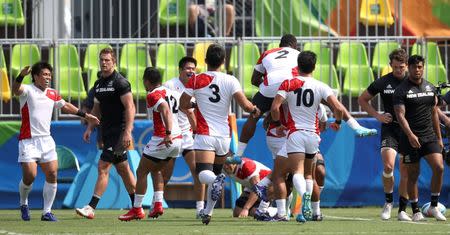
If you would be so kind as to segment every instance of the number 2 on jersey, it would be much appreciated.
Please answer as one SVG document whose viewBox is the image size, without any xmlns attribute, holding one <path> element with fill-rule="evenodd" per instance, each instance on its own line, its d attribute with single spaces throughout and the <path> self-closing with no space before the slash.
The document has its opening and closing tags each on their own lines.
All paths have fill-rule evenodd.
<svg viewBox="0 0 450 235">
<path fill-rule="evenodd" d="M 314 92 L 310 89 L 305 89 L 304 92 L 302 88 L 297 88 L 299 89 L 294 90 L 294 94 L 297 94 L 296 105 L 297 106 L 301 106 L 302 104 L 302 102 L 305 107 L 310 107 L 313 105 L 314 99 Z"/>
<path fill-rule="evenodd" d="M 289 54 L 289 51 L 285 50 L 281 50 L 276 53 L 281 54 L 278 56 L 274 58 L 277 59 L 287 58 L 287 54 Z"/>
<path fill-rule="evenodd" d="M 178 106 L 176 98 L 171 95 L 172 96 L 168 97 L 166 95 L 165 99 L 169 106 L 170 107 L 172 108 L 172 113 L 174 114 L 178 113 Z"/>
<path fill-rule="evenodd" d="M 220 101 L 219 88 L 216 84 L 212 84 L 208 87 L 212 90 L 212 95 L 213 93 L 214 97 L 209 97 L 209 100 L 214 103 L 216 103 Z"/>
</svg>

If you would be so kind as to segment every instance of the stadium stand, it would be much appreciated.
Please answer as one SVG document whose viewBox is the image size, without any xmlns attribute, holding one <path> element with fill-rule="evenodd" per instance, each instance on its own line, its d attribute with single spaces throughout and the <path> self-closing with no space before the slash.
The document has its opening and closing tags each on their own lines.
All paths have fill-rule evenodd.
<svg viewBox="0 0 450 235">
<path fill-rule="evenodd" d="M 365 66 L 369 66 L 368 57 L 363 43 L 351 41 L 352 42 L 342 42 L 339 46 L 338 56 L 336 63 L 339 74 L 346 74 L 347 71 L 351 66 L 356 65 Z"/>
<path fill-rule="evenodd" d="M 109 44 L 89 44 L 86 49 L 85 54 L 83 65 L 83 72 L 84 72 L 88 74 L 88 85 L 89 83 L 88 89 L 92 87 L 91 85 L 90 87 L 91 81 L 93 78 L 94 83 L 97 78 L 96 76 L 92 77 L 91 75 L 93 70 L 95 72 L 94 75 L 100 69 L 99 64 L 99 54 L 102 49 L 107 48 L 107 47 L 112 48 Z"/>
<path fill-rule="evenodd" d="M 329 65 L 333 64 L 332 55 L 332 51 L 330 47 L 326 44 L 322 42 L 306 42 L 303 47 L 304 52 L 305 51 L 310 51 L 314 52 L 317 56 L 317 63 L 320 64 L 325 65 Z"/>
<path fill-rule="evenodd" d="M 343 86 L 343 95 L 347 95 L 353 97 L 358 97 L 370 84 L 374 79 L 373 71 L 369 66 L 365 65 L 352 65 L 346 69 L 348 70 L 345 75 Z"/>
<path fill-rule="evenodd" d="M 208 47 L 213 43 L 209 42 L 204 42 L 200 43 L 196 43 L 193 50 L 192 57 L 196 59 L 197 61 L 197 67 L 196 72 L 199 73 L 207 71 L 207 66 L 205 60 L 206 54 Z M 222 71 L 226 71 L 225 67 L 225 63 L 221 68 Z"/>
<path fill-rule="evenodd" d="M 341 90 L 340 82 L 339 81 L 335 67 L 331 64 L 318 64 L 312 74 L 314 78 L 323 82 L 327 84 L 333 89 L 338 92 L 342 91 Z"/>
<path fill-rule="evenodd" d="M 158 70 L 161 72 L 163 78 L 163 82 L 175 77 L 178 77 L 179 72 L 178 67 L 178 63 L 180 59 L 186 55 L 186 51 L 185 47 L 181 44 L 177 43 L 161 43 L 158 47 L 156 61 Z"/>
<path fill-rule="evenodd" d="M 414 55 L 416 54 L 424 56 L 426 59 L 426 64 L 429 65 L 443 65 L 440 53 L 439 48 L 436 42 L 428 42 L 424 43 L 420 42 L 417 42 L 412 46 L 410 55 Z"/>
<path fill-rule="evenodd" d="M 6 68 L 0 68 L 0 86 L 1 96 L 0 96 L 2 101 L 7 102 L 11 99 L 11 93 L 9 81 L 9 77 L 8 79 Z"/>
<path fill-rule="evenodd" d="M 448 82 L 447 77 L 447 72 L 444 66 L 442 65 L 432 65 L 430 64 L 425 67 L 424 77 L 428 80 L 428 81 L 434 85 L 438 85 L 440 83 L 446 83 Z"/>
<path fill-rule="evenodd" d="M 399 43 L 394 41 L 381 41 L 376 44 L 373 52 L 372 63 L 372 68 L 375 73 L 379 75 L 382 74 L 384 68 L 386 67 L 390 67 L 389 65 L 390 61 L 389 58 L 389 54 L 394 50 L 400 47 Z"/>
<path fill-rule="evenodd" d="M 142 77 L 146 67 L 152 66 L 151 59 L 148 51 L 148 47 L 146 44 L 138 43 L 129 43 L 122 46 L 120 57 L 119 69 L 125 76 L 130 82 L 132 91 L 134 96 L 142 98 L 146 96 L 146 91 L 144 86 L 142 82 Z M 91 78 L 93 74 L 91 71 Z"/>
<path fill-rule="evenodd" d="M 4 25 L 17 26 L 23 26 L 25 23 L 25 19 L 22 8 L 22 1 L 20 0 L 3 0 L 1 1 L 0 2 L 0 26 Z"/>
<path fill-rule="evenodd" d="M 239 47 L 238 45 L 234 45 L 231 50 L 230 57 L 229 67 L 229 71 L 241 81 L 245 95 L 249 98 L 253 96 L 257 91 L 259 89 L 251 84 L 251 77 L 253 72 L 254 66 L 259 58 L 260 54 L 258 46 L 254 43 L 250 42 L 245 42 Z"/>
<path fill-rule="evenodd" d="M 41 58 L 40 50 L 36 44 L 17 44 L 13 46 L 12 53 L 12 59 L 11 66 L 12 74 L 13 78 L 17 77 L 23 67 L 28 65 L 30 66 L 42 59 Z M 26 84 L 30 84 L 31 80 L 30 75 L 28 75 L 24 78 L 23 83 Z"/>
<path fill-rule="evenodd" d="M 187 0 L 161 0 L 159 3 L 158 15 L 159 21 L 161 26 L 170 25 L 185 25 L 187 22 Z"/>
<path fill-rule="evenodd" d="M 392 16 L 390 6 L 387 0 L 361 0 L 361 8 L 359 18 L 360 22 L 365 25 L 373 26 L 382 25 L 386 25 L 390 26 L 390 25 L 394 24 L 394 20 Z"/>
</svg>

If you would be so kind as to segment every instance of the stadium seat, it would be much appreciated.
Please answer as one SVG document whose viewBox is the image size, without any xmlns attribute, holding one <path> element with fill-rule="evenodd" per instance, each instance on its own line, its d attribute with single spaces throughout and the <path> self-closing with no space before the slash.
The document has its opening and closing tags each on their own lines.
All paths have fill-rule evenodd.
<svg viewBox="0 0 450 235">
<path fill-rule="evenodd" d="M 5 25 L 14 26 L 23 26 L 25 22 L 25 19 L 23 14 L 22 5 L 22 1 L 20 0 L 1 0 L 0 3 L 0 24 L 1 26 Z"/>
<path fill-rule="evenodd" d="M 328 65 L 332 64 L 332 55 L 330 47 L 326 44 L 321 42 L 306 42 L 303 47 L 303 51 L 310 51 L 314 52 L 317 56 L 317 64 Z"/>
<path fill-rule="evenodd" d="M 359 18 L 360 22 L 364 25 L 375 26 L 389 26 L 394 23 L 394 19 L 392 16 L 389 3 L 387 0 L 362 0 L 361 3 L 360 13 Z"/>
<path fill-rule="evenodd" d="M 90 83 L 91 76 L 91 70 L 93 70 L 97 72 L 100 69 L 99 64 L 99 54 L 102 49 L 107 48 L 112 48 L 111 45 L 107 44 L 89 44 L 86 49 L 83 64 L 83 72 L 87 73 L 89 82 L 87 83 Z M 96 79 L 96 77 L 94 77 L 94 82 Z"/>
<path fill-rule="evenodd" d="M 180 59 L 186 56 L 186 52 L 185 48 L 182 44 L 176 43 L 161 43 L 158 47 L 157 51 L 156 64 L 158 69 L 161 73 L 163 78 L 163 82 L 179 76 L 179 72 L 178 65 Z"/>
<path fill-rule="evenodd" d="M 412 47 L 410 56 L 411 55 L 421 55 L 425 57 L 427 66 L 428 65 L 443 65 L 440 53 L 439 48 L 436 42 L 428 42 L 424 45 L 423 43 L 416 42 Z"/>
<path fill-rule="evenodd" d="M 393 71 L 393 70 L 389 64 L 388 66 L 386 66 L 382 69 L 381 74 L 381 76 L 383 76 Z"/>
<path fill-rule="evenodd" d="M 131 85 L 132 92 L 135 97 L 140 97 L 142 98 L 146 96 L 146 91 L 144 87 L 142 78 L 146 67 L 151 66 L 151 61 L 149 53 L 148 46 L 145 44 L 128 43 L 130 44 L 125 44 L 122 48 L 120 56 L 120 63 L 119 67 L 120 71 L 124 74 L 129 81 Z"/>
<path fill-rule="evenodd" d="M 41 58 L 41 55 L 37 45 L 35 44 L 17 44 L 13 46 L 12 51 L 11 69 L 13 78 L 16 78 L 19 74 L 23 67 L 27 66 L 31 66 L 37 62 L 39 62 Z M 23 81 L 24 84 L 31 84 L 31 80 L 30 75 L 27 75 Z"/>
<path fill-rule="evenodd" d="M 206 54 L 208 47 L 213 43 L 209 42 L 203 42 L 201 43 L 197 43 L 194 45 L 193 54 L 192 56 L 197 60 L 197 67 L 196 72 L 199 73 L 204 72 L 207 70 L 207 66 L 205 60 Z M 224 64 L 221 68 L 222 71 L 226 71 L 225 66 Z"/>
<path fill-rule="evenodd" d="M 0 96 L 2 101 L 7 102 L 11 99 L 11 91 L 9 81 L 9 79 L 7 75 L 7 71 L 6 68 L 1 68 L 0 66 L 0 84 L 1 96 Z"/>
<path fill-rule="evenodd" d="M 259 89 L 251 84 L 251 79 L 254 68 L 254 66 L 259 58 L 260 54 L 258 46 L 254 43 L 250 42 L 247 42 L 242 44 L 240 52 L 237 45 L 233 46 L 231 50 L 229 66 L 229 71 L 240 80 L 244 90 L 245 95 L 249 98 L 253 96 Z"/>
<path fill-rule="evenodd" d="M 370 84 L 374 79 L 374 77 L 372 69 L 368 66 L 362 66 L 354 65 L 349 67 L 347 72 L 346 73 L 343 85 L 343 95 L 345 95 L 353 97 L 358 97 Z"/>
<path fill-rule="evenodd" d="M 79 163 L 77 158 L 73 151 L 66 147 L 61 145 L 56 145 L 56 150 L 58 158 L 58 171 L 68 170 L 72 169 L 78 172 L 80 169 Z M 58 174 L 57 182 L 60 183 L 72 183 L 75 177 L 76 176 L 70 177 L 61 176 L 61 174 Z"/>
<path fill-rule="evenodd" d="M 339 92 L 341 91 L 341 87 L 339 81 L 335 67 L 331 64 L 318 64 L 313 72 L 313 78 L 314 78 L 323 82 L 327 84 L 334 90 L 335 90 Z"/>
<path fill-rule="evenodd" d="M 340 44 L 337 59 L 336 65 L 339 73 L 345 74 L 347 69 L 351 66 L 358 65 L 365 67 L 365 66 L 369 66 L 368 59 L 364 44 L 360 42 L 344 42 Z"/>
<path fill-rule="evenodd" d="M 187 0 L 160 0 L 159 3 L 158 15 L 159 21 L 161 26 L 170 25 L 186 25 L 187 21 L 187 7 L 188 3 Z"/>
<path fill-rule="evenodd" d="M 447 78 L 447 72 L 444 66 L 442 65 L 427 65 L 424 70 L 424 76 L 428 81 L 429 82 L 436 86 L 437 85 L 440 83 L 448 83 Z"/>
<path fill-rule="evenodd" d="M 81 72 L 81 68 L 79 62 L 79 58 L 78 54 L 77 49 L 74 45 L 68 44 L 62 44 L 58 45 L 56 49 L 50 47 L 50 57 L 49 62 L 54 68 L 55 88 L 59 88 L 60 95 L 65 99 L 71 100 L 72 99 L 82 99 L 86 98 L 87 94 L 84 87 L 83 78 Z"/>
<path fill-rule="evenodd" d="M 275 49 L 273 48 L 278 48 L 279 46 L 279 42 L 272 42 L 268 44 L 266 48 L 266 50 Z"/>
<path fill-rule="evenodd" d="M 392 41 L 379 41 L 375 46 L 372 59 L 372 68 L 375 73 L 379 75 L 382 74 L 382 71 L 384 67 L 389 66 L 390 61 L 389 58 L 389 54 L 394 50 L 399 48 L 400 46 L 398 42 Z"/>
<path fill-rule="evenodd" d="M 6 69 L 7 67 L 6 68 L 6 63 L 4 55 L 3 49 L 0 45 L 0 68 L 2 68 Z"/>
</svg>

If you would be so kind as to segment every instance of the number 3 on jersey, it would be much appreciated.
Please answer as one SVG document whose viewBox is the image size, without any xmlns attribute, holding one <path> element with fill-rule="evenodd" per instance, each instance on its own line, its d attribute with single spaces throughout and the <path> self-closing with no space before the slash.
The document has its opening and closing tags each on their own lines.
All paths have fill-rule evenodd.
<svg viewBox="0 0 450 235">
<path fill-rule="evenodd" d="M 169 96 L 171 97 L 167 97 L 166 95 L 165 99 L 169 106 L 170 107 L 172 108 L 172 113 L 174 114 L 178 113 L 178 104 L 176 98 L 171 95 Z"/>
<path fill-rule="evenodd" d="M 213 93 L 214 97 L 209 97 L 209 100 L 214 103 L 216 103 L 220 101 L 219 88 L 216 84 L 212 84 L 208 87 L 212 90 L 212 95 Z"/>
<path fill-rule="evenodd" d="M 305 89 L 304 92 L 302 88 L 297 88 L 299 89 L 294 90 L 294 94 L 297 94 L 296 106 L 301 106 L 302 104 L 306 107 L 310 107 L 313 105 L 314 99 L 314 92 L 310 89 Z"/>
</svg>

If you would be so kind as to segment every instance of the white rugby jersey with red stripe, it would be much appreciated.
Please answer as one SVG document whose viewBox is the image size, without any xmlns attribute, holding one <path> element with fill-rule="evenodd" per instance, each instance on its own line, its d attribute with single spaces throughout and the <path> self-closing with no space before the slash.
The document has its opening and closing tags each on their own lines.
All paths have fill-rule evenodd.
<svg viewBox="0 0 450 235">
<path fill-rule="evenodd" d="M 54 107 L 59 108 L 64 107 L 65 102 L 57 92 L 55 89 L 48 88 L 43 91 L 33 84 L 29 85 L 22 84 L 23 92 L 19 97 L 22 122 L 19 136 L 19 140 L 26 139 L 38 136 L 50 136 L 50 126 Z"/>
<path fill-rule="evenodd" d="M 185 87 L 178 77 L 176 77 L 164 83 L 164 86 L 168 88 L 172 91 L 172 93 L 177 100 L 179 100 L 181 96 L 185 89 Z M 178 111 L 178 123 L 180 128 L 182 132 L 186 132 L 191 130 L 191 126 L 188 119 L 186 114 L 180 111 L 179 113 Z"/>
<path fill-rule="evenodd" d="M 264 178 L 271 173 L 271 169 L 259 162 L 258 161 L 247 158 L 241 158 L 242 162 L 236 167 L 233 173 L 229 175 L 232 178 L 243 186 L 249 188 L 253 187 L 252 186 L 251 182 L 250 184 L 250 179 L 255 176 L 259 175 L 260 180 Z"/>
<path fill-rule="evenodd" d="M 153 136 L 164 138 L 167 135 L 165 134 L 166 128 L 162 118 L 162 114 L 158 110 L 159 105 L 164 102 L 168 103 L 170 110 L 172 114 L 172 123 L 171 136 L 177 136 L 181 134 L 181 130 L 178 124 L 179 102 L 179 97 L 177 98 L 170 89 L 163 86 L 160 86 L 147 94 L 146 100 L 147 102 L 147 108 L 149 112 L 152 112 L 153 116 L 154 131 Z"/>
<path fill-rule="evenodd" d="M 259 87 L 259 91 L 263 96 L 273 98 L 276 94 L 279 86 L 284 80 L 292 78 L 298 75 L 297 64 L 297 59 L 299 52 L 298 50 L 288 47 L 282 47 L 265 51 L 260 57 L 255 65 L 254 69 L 263 74 L 264 74 L 264 78 L 263 83 L 261 83 Z"/>
<path fill-rule="evenodd" d="M 328 96 L 333 95 L 332 89 L 326 84 L 317 80 L 309 78 L 304 78 L 299 76 L 290 80 L 286 80 L 281 84 L 277 93 L 287 100 L 289 110 L 287 122 L 287 128 L 289 129 L 289 133 L 299 130 L 315 132 L 319 135 L 318 120 L 318 111 L 321 100 L 327 100 Z"/>
<path fill-rule="evenodd" d="M 280 121 L 283 126 L 287 126 L 287 122 L 288 106 L 286 103 L 284 103 L 280 106 L 279 111 L 280 109 Z M 266 136 L 274 137 L 279 138 L 284 138 L 287 136 L 280 136 L 276 133 L 276 129 L 277 127 L 275 124 L 271 123 L 270 123 L 268 128 L 267 129 Z M 267 114 L 270 115 L 270 114 L 271 113 Z M 285 134 L 287 134 L 286 132 Z"/>
<path fill-rule="evenodd" d="M 209 71 L 191 77 L 187 82 L 185 93 L 195 98 L 197 102 L 197 108 L 195 109 L 195 113 L 197 121 L 197 134 L 213 136 L 230 137 L 230 130 L 228 122 L 228 115 L 230 111 L 230 107 L 233 96 L 236 92 L 242 91 L 239 81 L 233 76 L 220 72 L 215 72 Z"/>
</svg>

